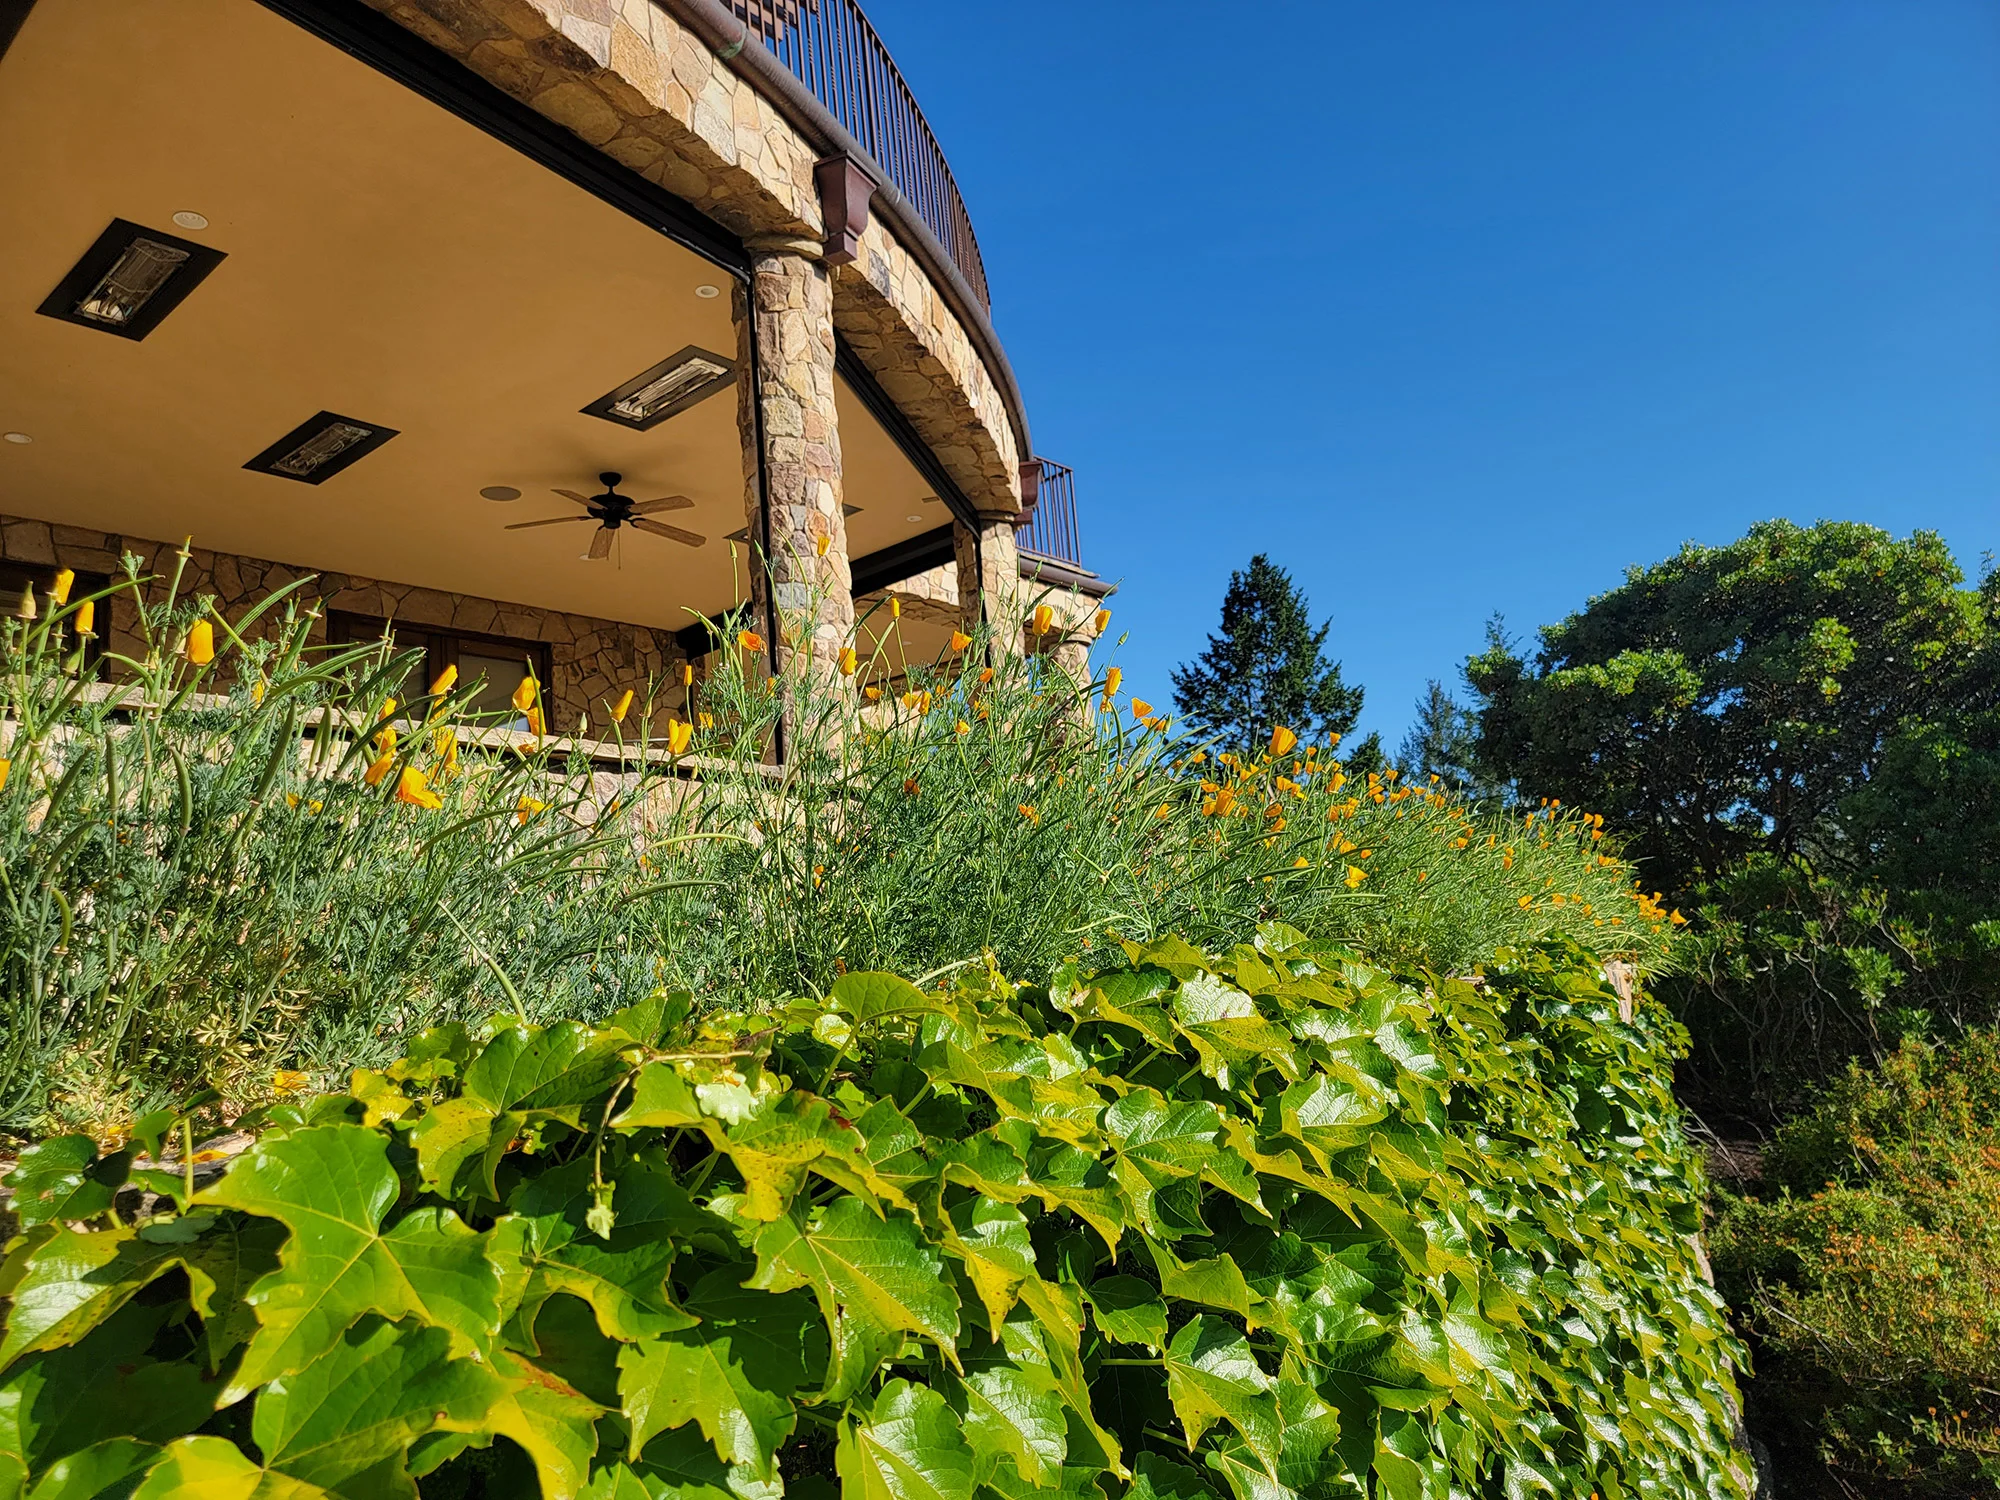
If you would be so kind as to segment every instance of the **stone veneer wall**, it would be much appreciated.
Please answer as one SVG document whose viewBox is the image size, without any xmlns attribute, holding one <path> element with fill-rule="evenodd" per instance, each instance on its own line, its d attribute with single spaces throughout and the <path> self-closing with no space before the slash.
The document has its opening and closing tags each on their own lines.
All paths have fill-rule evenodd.
<svg viewBox="0 0 2000 1500">
<path fill-rule="evenodd" d="M 817 152 L 780 112 L 681 23 L 648 0 L 366 0 L 394 21 L 620 163 L 698 208 L 744 239 L 787 235 L 819 241 L 825 230 L 813 172 Z M 1020 452 L 1004 401 L 959 320 L 903 246 L 876 218 L 863 236 L 859 259 L 835 272 L 833 323 L 983 514 L 1018 509 Z"/>
<path fill-rule="evenodd" d="M 571 732 L 586 711 L 602 722 L 602 700 L 630 687 L 643 694 L 649 679 L 660 681 L 685 659 L 672 632 L 393 582 L 192 548 L 182 582 L 182 595 L 213 594 L 224 613 L 234 618 L 281 586 L 304 577 L 315 580 L 302 593 L 328 608 L 395 620 L 415 628 L 455 630 L 548 643 L 555 681 L 545 686 L 551 709 L 550 732 Z M 123 553 L 138 555 L 143 573 L 171 574 L 177 548 L 171 543 L 40 521 L 0 516 L 0 559 L 120 577 Z M 129 656 L 138 652 L 135 607 L 129 597 L 114 598 L 106 641 L 109 649 Z M 313 640 L 325 641 L 324 620 L 314 625 Z M 164 593 L 164 584 L 155 586 L 152 598 Z"/>
<path fill-rule="evenodd" d="M 1035 582 L 1032 558 L 1022 558 L 1019 603 L 1024 609 L 1035 603 L 1048 603 L 1056 615 L 1055 626 L 1046 638 L 1037 639 L 1024 630 L 1024 646 L 1032 655 L 1061 650 L 1066 668 L 1077 671 L 1087 658 L 1089 643 L 1096 638 L 1094 615 L 1102 605 L 1102 598 L 1073 588 L 1062 588 Z M 952 562 L 933 568 L 854 600 L 857 618 L 892 596 L 899 601 L 905 617 L 956 628 L 964 623 L 958 567 Z"/>
</svg>

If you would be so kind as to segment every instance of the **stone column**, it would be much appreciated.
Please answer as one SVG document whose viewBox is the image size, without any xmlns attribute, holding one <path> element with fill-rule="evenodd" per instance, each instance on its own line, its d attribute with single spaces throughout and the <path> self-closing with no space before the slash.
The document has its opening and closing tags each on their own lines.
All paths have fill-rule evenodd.
<svg viewBox="0 0 2000 1500">
<path fill-rule="evenodd" d="M 759 633 L 770 631 L 768 602 L 775 604 L 782 639 L 771 642 L 775 662 L 782 664 L 795 649 L 809 657 L 809 670 L 832 685 L 841 683 L 837 656 L 852 640 L 854 621 L 850 565 L 844 521 L 842 463 L 834 383 L 835 350 L 831 281 L 818 244 L 809 240 L 753 240 L 748 244 L 752 257 L 752 288 L 735 291 L 739 350 L 739 427 L 744 447 L 747 518 L 753 556 L 749 577 Z M 760 496 L 756 443 L 762 430 L 764 493 Z M 748 378 L 753 338 L 757 371 L 755 390 Z"/>
<path fill-rule="evenodd" d="M 991 632 L 995 649 L 1013 655 L 1023 654 L 1025 600 L 1022 595 L 1014 515 L 979 517 L 977 530 L 955 520 L 953 528 L 959 599 L 968 629 L 984 620 Z"/>
</svg>

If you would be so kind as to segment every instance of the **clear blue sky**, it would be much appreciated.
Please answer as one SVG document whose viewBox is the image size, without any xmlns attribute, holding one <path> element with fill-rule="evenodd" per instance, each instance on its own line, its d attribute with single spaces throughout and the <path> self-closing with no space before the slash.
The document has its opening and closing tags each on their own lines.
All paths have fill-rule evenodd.
<svg viewBox="0 0 2000 1500">
<path fill-rule="evenodd" d="M 1993 0 L 1424 0 L 1256 5 L 1127 0 L 865 0 L 942 138 L 969 200 L 995 289 L 995 319 L 1024 386 L 1038 450 L 1077 467 L 1087 561 L 1123 584 L 1115 603 L 1128 683 L 1164 702 L 1168 667 L 1201 649 L 1231 571 L 1261 549 L 1293 571 L 1392 749 L 1428 676 L 1451 679 L 1496 609 L 1523 635 L 1690 539 L 1722 543 L 1760 517 L 1839 518 L 1943 533 L 1970 575 L 2000 542 L 2000 5 Z"/>
</svg>

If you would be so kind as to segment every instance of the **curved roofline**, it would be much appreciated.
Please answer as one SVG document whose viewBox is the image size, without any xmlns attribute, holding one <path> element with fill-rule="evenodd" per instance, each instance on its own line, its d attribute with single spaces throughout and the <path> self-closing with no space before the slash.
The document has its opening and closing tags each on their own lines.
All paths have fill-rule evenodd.
<svg viewBox="0 0 2000 1500">
<path fill-rule="evenodd" d="M 1029 427 L 1018 383 L 985 307 L 946 248 L 878 162 L 811 91 L 759 39 L 721 0 L 652 0 L 694 30 L 732 69 L 748 79 L 816 148 L 827 155 L 844 154 L 862 166 L 876 186 L 872 204 L 891 225 L 966 328 L 1006 407 L 1023 465 L 1034 460 Z"/>
</svg>

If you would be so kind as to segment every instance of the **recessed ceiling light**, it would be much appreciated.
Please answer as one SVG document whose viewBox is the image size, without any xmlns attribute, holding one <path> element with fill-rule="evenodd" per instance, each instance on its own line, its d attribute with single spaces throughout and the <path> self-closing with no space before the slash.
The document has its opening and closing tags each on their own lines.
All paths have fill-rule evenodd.
<svg viewBox="0 0 2000 1500">
<path fill-rule="evenodd" d="M 702 284 L 695 287 L 695 294 L 702 299 L 713 299 L 720 296 L 720 288 L 710 284 Z"/>
<path fill-rule="evenodd" d="M 582 411 L 637 430 L 645 431 L 734 383 L 735 365 L 732 359 L 690 345 L 586 406 Z"/>
<path fill-rule="evenodd" d="M 507 502 L 519 499 L 522 492 L 517 488 L 506 486 L 490 486 L 480 490 L 480 495 L 490 501 Z"/>
<path fill-rule="evenodd" d="M 924 518 L 919 514 L 911 514 L 906 517 L 906 521 L 913 523 L 920 523 Z"/>
<path fill-rule="evenodd" d="M 0 435 L 8 443 L 23 445 L 33 443 L 33 438 L 27 433 L 16 431 L 9 431 Z"/>
<path fill-rule="evenodd" d="M 284 436 L 245 465 L 246 469 L 318 485 L 398 435 L 396 430 L 323 411 Z"/>
<path fill-rule="evenodd" d="M 221 251 L 116 218 L 37 309 L 43 314 L 135 340 L 144 339 L 225 257 Z"/>
<path fill-rule="evenodd" d="M 191 210 L 176 211 L 172 216 L 172 220 L 178 227 L 192 231 L 198 231 L 208 228 L 210 222 L 206 216 Z"/>
</svg>

